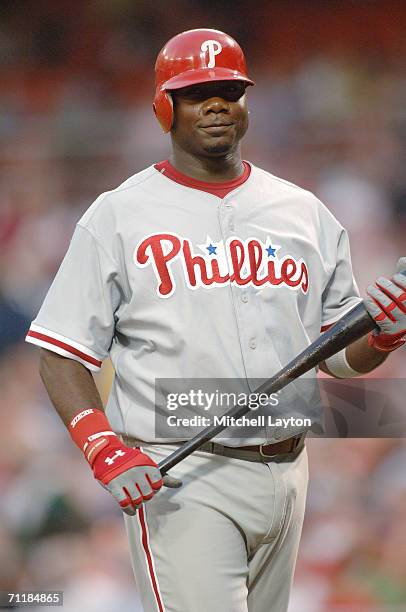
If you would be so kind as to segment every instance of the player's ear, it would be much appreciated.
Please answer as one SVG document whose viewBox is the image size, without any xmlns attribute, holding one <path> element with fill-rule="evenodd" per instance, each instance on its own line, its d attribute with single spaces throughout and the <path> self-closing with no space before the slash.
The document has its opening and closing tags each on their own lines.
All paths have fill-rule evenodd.
<svg viewBox="0 0 406 612">
<path fill-rule="evenodd" d="M 170 103 L 172 111 L 172 120 L 171 131 L 175 128 L 176 118 L 175 116 L 177 107 L 178 107 L 178 100 L 175 92 L 173 91 L 171 92 L 167 92 L 168 99 Z"/>
</svg>

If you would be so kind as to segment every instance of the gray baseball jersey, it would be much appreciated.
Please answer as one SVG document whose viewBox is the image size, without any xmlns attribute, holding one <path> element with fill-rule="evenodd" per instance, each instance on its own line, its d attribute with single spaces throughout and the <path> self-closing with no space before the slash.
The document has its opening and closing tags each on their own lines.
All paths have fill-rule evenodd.
<svg viewBox="0 0 406 612">
<path fill-rule="evenodd" d="M 28 341 L 78 361 L 96 372 L 109 354 L 116 374 L 106 411 L 114 430 L 149 443 L 174 441 L 174 437 L 160 437 L 155 430 L 155 379 L 216 378 L 241 380 L 242 388 L 253 389 L 256 380 L 271 376 L 320 335 L 320 330 L 336 321 L 360 300 L 352 271 L 347 233 L 315 195 L 250 164 L 252 173 L 246 181 L 223 198 L 175 182 L 152 166 L 134 175 L 117 188 L 101 195 L 78 222 L 69 249 L 43 304 L 27 335 Z M 260 443 L 290 436 L 296 432 L 288 427 L 282 434 L 276 427 L 258 437 L 237 436 L 225 443 L 235 446 Z M 310 408 L 313 423 L 321 418 L 321 408 L 316 400 Z M 301 391 L 291 391 L 293 404 Z M 304 412 L 298 401 L 297 414 Z"/>
</svg>

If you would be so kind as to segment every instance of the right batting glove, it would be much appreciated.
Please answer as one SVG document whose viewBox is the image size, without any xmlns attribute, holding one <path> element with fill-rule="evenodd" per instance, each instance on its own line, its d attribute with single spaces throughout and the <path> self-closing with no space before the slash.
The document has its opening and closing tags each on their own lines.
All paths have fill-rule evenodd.
<svg viewBox="0 0 406 612">
<path fill-rule="evenodd" d="M 72 420 L 68 428 L 73 439 L 83 452 L 93 471 L 95 477 L 112 495 L 126 514 L 134 515 L 138 507 L 144 502 L 150 500 L 163 485 L 173 488 L 181 486 L 181 482 L 168 476 L 163 478 L 156 463 L 138 448 L 131 448 L 123 444 L 116 434 L 112 430 L 104 412 L 98 409 L 88 409 L 77 414 Z"/>
<path fill-rule="evenodd" d="M 406 326 L 406 257 L 401 257 L 397 264 L 397 271 L 391 279 L 384 277 L 379 277 L 376 282 L 368 287 L 367 292 L 367 296 L 364 301 L 365 306 L 369 313 L 374 319 L 378 326 L 380 331 L 374 331 L 369 334 L 369 345 L 374 347 L 379 351 L 386 352 L 390 352 L 397 349 L 405 344 Z"/>
</svg>

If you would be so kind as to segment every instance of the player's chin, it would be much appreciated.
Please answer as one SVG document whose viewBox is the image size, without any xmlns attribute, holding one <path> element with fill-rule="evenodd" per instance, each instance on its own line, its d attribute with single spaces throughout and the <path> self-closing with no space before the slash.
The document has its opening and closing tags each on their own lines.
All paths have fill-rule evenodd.
<svg viewBox="0 0 406 612">
<path fill-rule="evenodd" d="M 231 151 L 235 148 L 235 138 L 231 138 L 227 136 L 220 136 L 216 137 L 207 137 L 201 140 L 201 149 L 207 154 L 214 155 L 223 155 Z"/>
</svg>

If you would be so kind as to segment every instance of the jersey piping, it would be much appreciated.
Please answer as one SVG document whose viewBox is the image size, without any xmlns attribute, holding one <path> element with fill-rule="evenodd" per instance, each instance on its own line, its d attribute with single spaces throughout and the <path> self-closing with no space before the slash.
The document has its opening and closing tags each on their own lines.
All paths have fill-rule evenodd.
<svg viewBox="0 0 406 612">
<path fill-rule="evenodd" d="M 29 343 L 33 344 L 57 353 L 61 355 L 78 361 L 84 365 L 89 369 L 95 371 L 99 371 L 102 364 L 102 360 L 96 357 L 94 353 L 91 355 L 89 349 L 78 343 L 57 333 L 48 330 L 32 323 L 25 339 Z"/>
</svg>

